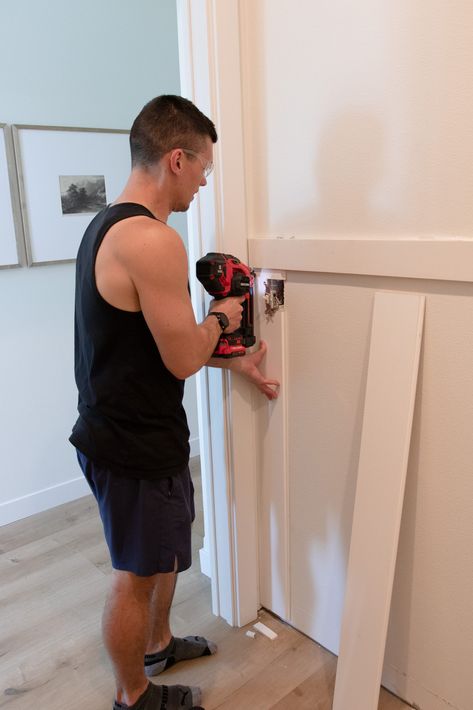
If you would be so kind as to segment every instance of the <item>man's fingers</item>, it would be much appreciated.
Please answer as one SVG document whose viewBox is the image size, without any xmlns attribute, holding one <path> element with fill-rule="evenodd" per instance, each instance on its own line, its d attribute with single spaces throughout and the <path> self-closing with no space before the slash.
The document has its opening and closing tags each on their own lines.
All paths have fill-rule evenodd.
<svg viewBox="0 0 473 710">
<path fill-rule="evenodd" d="M 266 380 L 259 386 L 262 393 L 266 395 L 268 399 L 277 399 L 279 392 L 279 383 L 275 380 Z"/>
<path fill-rule="evenodd" d="M 276 380 L 272 379 L 264 379 L 261 381 L 261 385 L 268 387 L 274 387 L 278 389 L 279 389 L 280 385 L 280 382 Z"/>
<path fill-rule="evenodd" d="M 278 398 L 278 392 L 268 387 L 267 387 L 262 386 L 261 389 L 262 393 L 270 400 L 272 400 Z"/>
</svg>

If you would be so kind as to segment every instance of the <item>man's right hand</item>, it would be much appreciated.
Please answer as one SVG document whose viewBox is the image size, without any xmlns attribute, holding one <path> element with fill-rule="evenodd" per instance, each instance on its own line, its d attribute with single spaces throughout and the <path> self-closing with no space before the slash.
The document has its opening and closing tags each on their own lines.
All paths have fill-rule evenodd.
<svg viewBox="0 0 473 710">
<path fill-rule="evenodd" d="M 229 297 L 219 300 L 213 300 L 210 305 L 209 312 L 215 311 L 224 313 L 229 320 L 229 324 L 224 332 L 232 333 L 240 327 L 241 323 L 243 309 L 242 304 L 245 299 L 245 296 L 241 296 L 237 297 Z"/>
</svg>

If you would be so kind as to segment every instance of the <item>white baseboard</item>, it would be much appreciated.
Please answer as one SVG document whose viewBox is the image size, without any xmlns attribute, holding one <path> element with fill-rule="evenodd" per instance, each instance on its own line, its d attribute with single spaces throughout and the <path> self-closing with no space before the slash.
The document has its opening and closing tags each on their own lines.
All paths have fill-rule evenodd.
<svg viewBox="0 0 473 710">
<path fill-rule="evenodd" d="M 91 493 L 90 489 L 84 477 L 80 476 L 63 483 L 40 490 L 22 497 L 7 501 L 0 504 L 0 526 L 5 525 L 57 506 L 77 499 Z"/>
<path fill-rule="evenodd" d="M 191 438 L 189 442 L 190 446 L 190 457 L 192 458 L 200 455 L 200 452 L 199 437 L 193 437 L 195 438 Z"/>
<path fill-rule="evenodd" d="M 414 708 L 433 710 L 464 710 L 453 703 L 443 698 L 426 687 L 411 676 L 407 675 L 386 662 L 383 670 L 382 685 L 394 694 L 402 699 Z"/>
<path fill-rule="evenodd" d="M 10 500 L 0 503 L 0 527 L 16 521 L 44 511 L 57 506 L 77 499 L 91 493 L 84 476 L 80 476 L 65 482 L 31 493 L 25 496 Z M 199 437 L 195 437 L 190 440 L 191 458 L 200 455 Z"/>
</svg>

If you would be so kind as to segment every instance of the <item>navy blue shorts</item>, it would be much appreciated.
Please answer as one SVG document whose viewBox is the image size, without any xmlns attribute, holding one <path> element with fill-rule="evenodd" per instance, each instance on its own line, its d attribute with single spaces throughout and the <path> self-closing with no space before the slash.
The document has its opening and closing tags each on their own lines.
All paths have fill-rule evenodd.
<svg viewBox="0 0 473 710">
<path fill-rule="evenodd" d="M 191 566 L 191 525 L 195 517 L 194 504 L 194 489 L 188 466 L 179 474 L 154 480 L 135 479 L 119 476 L 89 460 L 83 453 L 77 450 L 79 464 L 97 501 L 112 562 L 113 569 L 131 572 L 140 576 L 147 576 L 174 571 L 177 562 L 177 571 L 182 572 Z"/>
</svg>

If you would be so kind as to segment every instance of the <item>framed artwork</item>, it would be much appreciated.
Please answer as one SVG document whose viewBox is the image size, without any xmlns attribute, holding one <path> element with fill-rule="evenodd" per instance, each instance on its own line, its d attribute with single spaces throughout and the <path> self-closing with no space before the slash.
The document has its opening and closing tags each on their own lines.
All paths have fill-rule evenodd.
<svg viewBox="0 0 473 710">
<path fill-rule="evenodd" d="M 0 268 L 8 268 L 20 266 L 25 263 L 25 248 L 23 236 L 21 215 L 20 213 L 18 189 L 11 132 L 8 126 L 0 123 Z"/>
<path fill-rule="evenodd" d="M 13 125 L 13 135 L 16 155 L 23 227 L 28 265 L 46 264 L 54 262 L 67 262 L 75 259 L 83 233 L 95 214 L 108 204 L 114 201 L 123 188 L 130 173 L 129 131 L 119 130 L 19 125 Z"/>
</svg>

